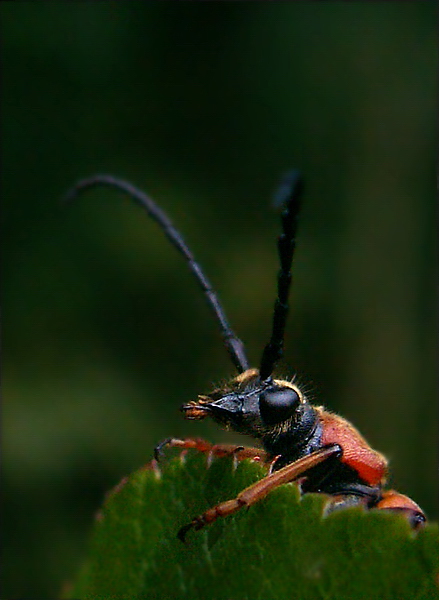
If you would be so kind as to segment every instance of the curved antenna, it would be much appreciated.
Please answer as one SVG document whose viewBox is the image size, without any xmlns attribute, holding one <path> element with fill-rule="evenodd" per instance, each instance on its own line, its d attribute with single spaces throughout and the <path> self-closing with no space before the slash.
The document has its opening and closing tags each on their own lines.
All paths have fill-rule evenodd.
<svg viewBox="0 0 439 600">
<path fill-rule="evenodd" d="M 285 207 L 281 215 L 283 232 L 278 238 L 277 242 L 280 262 L 280 268 L 277 279 L 277 296 L 274 309 L 271 339 L 264 349 L 261 360 L 260 369 L 260 378 L 264 381 L 270 378 L 276 364 L 283 354 L 283 346 L 286 321 L 289 307 L 288 302 L 289 291 L 292 278 L 291 268 L 296 242 L 297 219 L 300 207 L 300 198 L 303 188 L 302 175 L 295 169 L 285 174 L 275 196 L 274 203 L 275 207 L 283 206 Z"/>
<path fill-rule="evenodd" d="M 85 190 L 99 186 L 109 186 L 125 193 L 144 209 L 147 213 L 160 227 L 175 248 L 182 254 L 203 292 L 209 304 L 220 327 L 225 346 L 234 365 L 240 373 L 247 370 L 249 366 L 242 341 L 236 336 L 229 325 L 222 307 L 217 296 L 208 280 L 183 239 L 163 210 L 148 196 L 130 183 L 109 175 L 96 175 L 77 182 L 73 188 L 67 192 L 64 200 L 69 203 Z"/>
</svg>

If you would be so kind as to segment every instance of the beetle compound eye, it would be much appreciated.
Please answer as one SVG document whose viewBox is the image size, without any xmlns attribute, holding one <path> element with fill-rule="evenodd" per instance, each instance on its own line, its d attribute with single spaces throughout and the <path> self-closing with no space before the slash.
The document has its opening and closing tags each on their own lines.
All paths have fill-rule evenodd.
<svg viewBox="0 0 439 600">
<path fill-rule="evenodd" d="M 285 420 L 293 415 L 300 403 L 300 399 L 298 394 L 295 390 L 288 388 L 282 389 L 269 389 L 261 392 L 259 400 L 259 407 L 261 416 L 264 422 L 269 425 L 275 424 Z"/>
</svg>

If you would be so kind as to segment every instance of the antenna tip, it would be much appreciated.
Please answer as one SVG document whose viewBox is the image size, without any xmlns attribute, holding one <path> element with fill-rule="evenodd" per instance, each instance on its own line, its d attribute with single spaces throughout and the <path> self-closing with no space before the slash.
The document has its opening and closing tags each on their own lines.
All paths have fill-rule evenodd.
<svg viewBox="0 0 439 600">
<path fill-rule="evenodd" d="M 281 208 L 299 194 L 302 190 L 303 180 L 301 172 L 297 169 L 291 169 L 283 174 L 281 181 L 273 196 L 273 206 L 276 208 Z"/>
<path fill-rule="evenodd" d="M 66 192 L 60 197 L 60 204 L 65 205 L 72 203 L 77 197 L 78 195 L 78 189 L 77 185 L 74 185 Z"/>
<path fill-rule="evenodd" d="M 74 201 L 80 194 L 84 190 L 91 187 L 101 185 L 101 184 L 108 185 L 114 185 L 115 181 L 117 183 L 116 179 L 113 176 L 104 174 L 97 174 L 87 178 L 82 179 L 78 181 L 61 197 L 60 202 L 62 204 L 68 204 Z"/>
</svg>

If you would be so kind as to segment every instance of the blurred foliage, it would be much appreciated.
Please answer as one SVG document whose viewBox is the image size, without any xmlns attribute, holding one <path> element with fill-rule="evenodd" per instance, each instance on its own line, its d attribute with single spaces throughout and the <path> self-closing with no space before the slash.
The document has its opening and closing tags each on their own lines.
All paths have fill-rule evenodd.
<svg viewBox="0 0 439 600">
<path fill-rule="evenodd" d="M 299 502 L 298 486 L 292 484 L 279 487 L 258 503 L 224 519 L 219 519 L 201 531 L 189 531 L 184 546 L 175 534 L 180 527 L 221 501 L 230 499 L 266 474 L 262 466 L 250 461 L 241 462 L 235 470 L 231 459 L 216 460 L 206 469 L 206 456 L 191 454 L 182 463 L 178 458 L 156 471 L 142 469 L 123 479 L 107 498 L 94 527 L 88 557 L 75 581 L 66 587 L 66 597 L 74 599 L 119 598 L 143 599 L 158 598 L 213 600 L 236 598 L 243 600 L 353 600 L 438 600 L 437 567 L 439 560 L 439 530 L 437 524 L 429 524 L 414 534 L 404 516 L 378 511 L 366 512 L 358 507 L 338 511 L 323 518 L 327 496 L 309 493 Z"/>
<path fill-rule="evenodd" d="M 212 425 L 183 422 L 177 407 L 233 371 L 204 301 L 181 258 L 140 210 L 108 189 L 87 194 L 75 206 L 61 207 L 57 199 L 76 179 L 97 172 L 112 172 L 146 189 L 171 216 L 219 293 L 233 327 L 246 342 L 251 362 L 256 364 L 269 332 L 277 266 L 275 239 L 279 229 L 278 216 L 269 209 L 269 198 L 280 173 L 293 166 L 303 170 L 307 185 L 300 225 L 284 371 L 297 370 L 317 401 L 351 419 L 374 445 L 391 459 L 392 483 L 419 502 L 431 517 L 437 517 L 436 446 L 436 256 L 435 237 L 436 71 L 436 6 L 432 3 L 357 3 L 137 2 L 1 3 L 3 56 L 3 333 L 4 451 L 3 474 L 3 594 L 10 597 L 57 595 L 60 581 L 70 579 L 82 555 L 93 515 L 106 489 L 150 458 L 152 446 L 169 435 L 204 436 L 217 441 L 234 439 Z"/>
</svg>

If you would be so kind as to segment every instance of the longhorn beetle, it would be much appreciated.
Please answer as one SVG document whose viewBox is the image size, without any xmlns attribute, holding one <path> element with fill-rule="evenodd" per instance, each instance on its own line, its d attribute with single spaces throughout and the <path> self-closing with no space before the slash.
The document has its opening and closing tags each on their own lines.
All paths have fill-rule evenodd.
<svg viewBox="0 0 439 600">
<path fill-rule="evenodd" d="M 219 326 L 225 346 L 238 373 L 230 382 L 206 395 L 199 395 L 197 400 L 183 405 L 181 409 L 186 419 L 199 420 L 210 417 L 222 426 L 259 439 L 263 448 L 247 448 L 223 444 L 213 445 L 199 439 L 166 439 L 155 448 L 154 465 L 159 460 L 165 447 L 192 449 L 215 456 L 233 455 L 238 460 L 249 458 L 261 461 L 267 468 L 267 476 L 240 492 L 236 498 L 220 503 L 195 518 L 177 533 L 182 542 L 190 529 L 198 530 L 220 517 L 224 517 L 260 500 L 280 484 L 297 481 L 302 493 L 315 492 L 328 494 L 328 511 L 354 505 L 402 513 L 415 529 L 427 520 L 421 509 L 413 500 L 393 490 L 384 490 L 388 462 L 384 456 L 372 449 L 356 429 L 345 419 L 309 403 L 304 393 L 294 381 L 274 378 L 273 371 L 282 354 L 291 279 L 291 268 L 296 242 L 297 219 L 302 191 L 302 179 L 297 171 L 291 171 L 284 178 L 277 194 L 277 204 L 283 205 L 282 220 L 282 232 L 277 240 L 280 263 L 271 337 L 263 351 L 259 368 L 250 368 L 242 342 L 232 330 L 217 296 L 182 237 L 164 212 L 144 193 L 129 183 L 109 175 L 98 175 L 79 181 L 65 197 L 69 201 L 85 190 L 100 186 L 108 186 L 125 193 L 144 209 L 158 224 L 170 241 L 183 256 L 202 290 Z"/>
</svg>

